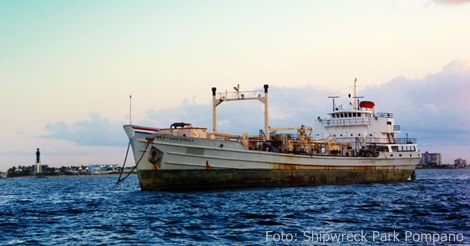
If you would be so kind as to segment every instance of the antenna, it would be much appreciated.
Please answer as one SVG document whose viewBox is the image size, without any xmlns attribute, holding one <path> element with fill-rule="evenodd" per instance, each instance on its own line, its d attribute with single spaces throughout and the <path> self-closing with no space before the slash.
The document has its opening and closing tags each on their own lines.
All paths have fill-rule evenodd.
<svg viewBox="0 0 470 246">
<path fill-rule="evenodd" d="M 333 111 L 335 111 L 336 107 L 335 102 L 335 98 L 339 98 L 339 96 L 328 96 L 328 98 L 331 98 L 333 103 Z"/>
<path fill-rule="evenodd" d="M 362 98 L 364 98 L 364 96 L 356 96 L 355 99 L 355 105 L 354 110 L 358 110 L 359 108 L 360 103 L 359 105 L 359 99 Z M 357 105 L 356 103 L 357 101 Z"/>
<path fill-rule="evenodd" d="M 132 113 L 132 95 L 130 95 L 130 109 L 129 120 L 130 124 L 129 122 L 130 126 L 132 123 L 132 117 L 131 119 Z"/>
<path fill-rule="evenodd" d="M 357 95 L 357 89 L 356 85 L 357 81 L 357 78 L 355 78 L 354 83 L 354 97 L 358 96 Z"/>
</svg>

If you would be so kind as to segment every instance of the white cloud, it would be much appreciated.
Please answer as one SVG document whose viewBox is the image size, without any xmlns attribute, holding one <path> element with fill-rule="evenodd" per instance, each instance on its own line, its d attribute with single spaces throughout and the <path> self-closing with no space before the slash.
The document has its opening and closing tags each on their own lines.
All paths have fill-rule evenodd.
<svg viewBox="0 0 470 246">
<path fill-rule="evenodd" d="M 402 134 L 409 133 L 409 137 L 417 137 L 421 148 L 428 148 L 436 150 L 458 148 L 469 153 L 470 146 L 467 140 L 470 136 L 470 110 L 467 106 L 470 95 L 470 67 L 468 62 L 456 60 L 451 62 L 439 72 L 429 75 L 422 79 L 410 79 L 403 77 L 397 77 L 386 83 L 373 86 L 365 86 L 358 94 L 368 100 L 374 101 L 379 112 L 393 112 L 397 124 L 401 125 Z M 315 119 L 319 116 L 325 116 L 331 109 L 331 102 L 328 96 L 338 95 L 337 104 L 348 105 L 350 100 L 340 88 L 336 91 L 313 86 L 299 87 L 288 87 L 270 86 L 269 93 L 270 127 L 296 127 L 302 124 L 312 126 Z M 97 113 L 91 113 L 88 119 L 70 124 L 61 121 L 45 126 L 50 134 L 40 137 L 66 140 L 87 146 L 123 146 L 126 142 L 125 135 L 122 129 L 122 122 L 113 122 Z M 151 109 L 146 112 L 145 118 L 135 124 L 165 128 L 176 122 L 187 122 L 199 127 L 206 127 L 212 132 L 212 103 L 209 97 L 206 103 L 198 103 L 194 97 L 191 101 L 185 98 L 179 106 L 158 110 Z M 229 132 L 240 135 L 244 130 L 248 130 L 250 134 L 258 134 L 259 129 L 264 129 L 264 105 L 257 101 L 223 103 L 217 107 L 217 124 L 219 132 Z"/>
<path fill-rule="evenodd" d="M 438 148 L 441 145 L 448 147 L 449 145 L 468 150 L 469 144 L 467 140 L 470 136 L 470 110 L 467 106 L 470 95 L 470 67 L 467 62 L 456 60 L 451 62 L 439 72 L 429 75 L 422 79 L 408 79 L 404 77 L 396 78 L 387 83 L 377 86 L 367 86 L 362 92 L 366 97 L 377 102 L 379 106 L 379 110 L 390 110 L 395 113 L 398 124 L 402 125 L 402 131 L 415 135 L 422 146 L 426 146 Z"/>
<path fill-rule="evenodd" d="M 433 1 L 439 4 L 455 5 L 460 4 L 470 3 L 470 0 L 435 0 Z"/>
<path fill-rule="evenodd" d="M 46 138 L 64 140 L 76 143 L 76 144 L 86 146 L 122 146 L 126 143 L 126 139 L 125 135 L 118 134 L 124 132 L 122 126 L 122 122 L 113 122 L 97 113 L 90 113 L 89 118 L 85 120 L 75 122 L 71 124 L 61 121 L 54 123 L 48 123 L 45 127 L 49 134 L 38 136 L 40 138 Z"/>
</svg>

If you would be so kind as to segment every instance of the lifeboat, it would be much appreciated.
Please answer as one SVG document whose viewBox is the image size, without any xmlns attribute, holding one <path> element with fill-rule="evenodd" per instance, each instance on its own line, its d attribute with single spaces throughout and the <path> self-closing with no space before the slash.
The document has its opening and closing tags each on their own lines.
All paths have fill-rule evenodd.
<svg viewBox="0 0 470 246">
<path fill-rule="evenodd" d="M 359 105 L 362 108 L 367 108 L 371 109 L 375 107 L 375 103 L 371 101 L 361 101 Z"/>
</svg>

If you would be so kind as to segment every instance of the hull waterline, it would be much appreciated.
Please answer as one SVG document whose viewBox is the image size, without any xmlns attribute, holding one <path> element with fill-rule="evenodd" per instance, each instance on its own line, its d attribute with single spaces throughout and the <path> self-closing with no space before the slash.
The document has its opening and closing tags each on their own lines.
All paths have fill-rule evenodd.
<svg viewBox="0 0 470 246">
<path fill-rule="evenodd" d="M 297 170 L 277 169 L 270 170 L 250 169 L 241 170 L 237 169 L 192 170 L 140 170 L 139 175 L 141 190 L 183 190 L 206 189 L 243 188 L 266 187 L 293 187 L 327 185 L 343 185 L 348 184 L 371 183 L 404 182 L 411 176 L 414 170 L 400 169 L 378 169 L 372 170 L 366 167 L 360 167 L 353 169 L 301 169 Z"/>
</svg>

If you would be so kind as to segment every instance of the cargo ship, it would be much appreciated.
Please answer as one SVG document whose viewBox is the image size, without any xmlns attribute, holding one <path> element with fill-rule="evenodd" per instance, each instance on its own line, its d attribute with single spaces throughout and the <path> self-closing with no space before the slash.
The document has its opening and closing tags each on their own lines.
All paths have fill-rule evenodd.
<svg viewBox="0 0 470 246">
<path fill-rule="evenodd" d="M 129 138 L 135 160 L 141 190 L 172 190 L 265 187 L 286 187 L 347 184 L 382 182 L 402 182 L 415 179 L 415 170 L 421 157 L 415 138 L 397 138 L 401 126 L 395 125 L 393 114 L 377 112 L 374 102 L 368 101 L 359 101 L 354 88 L 354 105 L 347 109 L 336 105 L 333 96 L 333 109 L 327 116 L 314 118 L 314 127 L 306 126 L 269 128 L 268 87 L 267 83 L 262 90 L 252 91 L 240 91 L 239 86 L 234 87 L 235 91 L 217 92 L 216 88 L 212 87 L 213 115 L 213 126 L 212 133 L 203 127 L 197 127 L 185 122 L 177 122 L 166 128 L 131 125 L 124 125 L 124 130 Z M 264 129 L 259 131 L 259 135 L 250 135 L 245 131 L 241 135 L 217 132 L 217 106 L 226 101 L 257 100 L 264 104 Z"/>
</svg>

